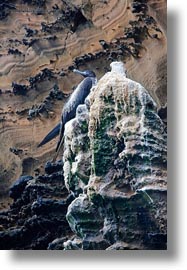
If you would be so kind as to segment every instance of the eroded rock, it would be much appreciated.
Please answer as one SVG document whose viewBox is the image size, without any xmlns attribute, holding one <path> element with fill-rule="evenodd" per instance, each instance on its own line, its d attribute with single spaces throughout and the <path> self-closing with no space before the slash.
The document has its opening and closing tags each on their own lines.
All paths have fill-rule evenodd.
<svg viewBox="0 0 187 270">
<path fill-rule="evenodd" d="M 34 178 L 29 176 L 23 176 L 14 183 L 10 190 L 10 195 L 14 200 L 9 209 L 5 211 L 0 212 L 0 222 L 2 227 L 0 227 L 0 249 L 32 249 L 37 250 L 50 249 L 54 249 L 54 243 L 51 243 L 56 239 L 61 238 L 65 241 L 72 236 L 72 233 L 66 219 L 67 208 L 70 203 L 74 199 L 73 195 L 69 193 L 64 184 L 62 169 L 62 165 L 59 162 L 46 165 L 46 174 Z"/>
<path fill-rule="evenodd" d="M 11 3 L 7 0 L 1 0 L 0 4 L 1 8 L 0 15 L 0 28 L 3 35 L 0 44 L 1 48 L 0 61 L 0 112 L 0 138 L 2 142 L 0 164 L 6 171 L 0 169 L 1 187 L 4 202 L 8 201 L 8 188 L 22 172 L 26 152 L 27 157 L 37 159 L 38 163 L 34 166 L 33 171 L 44 164 L 49 160 L 55 146 L 55 142 L 49 143 L 43 148 L 36 149 L 37 145 L 45 135 L 47 131 L 51 130 L 60 119 L 60 115 L 65 99 L 64 95 L 69 95 L 75 85 L 79 84 L 79 77 L 75 78 L 71 72 L 72 68 L 89 69 L 95 70 L 98 79 L 107 71 L 110 63 L 119 59 L 126 63 L 129 77 L 133 78 L 142 84 L 151 94 L 158 105 L 158 109 L 165 108 L 166 100 L 166 0 L 162 0 L 156 3 L 152 0 L 148 1 L 98 0 L 41 1 L 35 0 L 15 0 Z M 24 150 L 23 154 L 16 157 L 8 152 L 11 147 Z M 55 84 L 59 86 L 59 91 L 51 90 Z M 12 106 L 11 112 L 6 106 Z"/>
<path fill-rule="evenodd" d="M 84 186 L 84 194 L 75 199 L 68 208 L 67 219 L 71 228 L 78 236 L 82 238 L 82 249 L 111 249 L 130 249 L 165 249 L 167 232 L 166 221 L 166 195 L 167 187 L 166 156 L 167 152 L 165 128 L 164 124 L 157 114 L 157 107 L 155 102 L 142 85 L 127 78 L 123 63 L 115 62 L 111 64 L 113 70 L 100 79 L 98 83 L 89 96 L 90 106 L 88 131 L 89 141 L 89 147 L 87 151 L 91 156 L 91 170 L 89 181 Z M 73 152 L 75 161 L 82 151 L 78 147 L 80 141 L 74 141 L 75 137 L 74 130 L 76 130 L 74 124 L 77 120 L 77 116 L 68 126 L 65 132 L 65 139 L 69 136 L 68 131 L 71 131 L 71 144 L 69 140 L 68 149 L 77 149 L 77 152 Z M 66 173 L 69 177 L 69 188 L 77 186 L 77 180 L 72 173 L 74 163 L 70 163 L 68 169 L 66 166 Z M 87 173 L 83 168 L 76 167 L 76 175 L 83 175 Z M 118 244 L 121 241 L 127 244 L 120 248 Z"/>
<path fill-rule="evenodd" d="M 1 151 L 0 165 L 1 173 L 1 194 L 5 209 L 8 205 L 7 190 L 20 174 L 40 174 L 22 188 L 8 211 L 0 212 L 0 249 L 15 249 L 109 249 L 107 250 L 165 248 L 166 237 L 165 142 L 165 127 L 162 135 L 162 125 L 155 111 L 153 103 L 145 105 L 144 99 L 150 99 L 150 94 L 157 103 L 159 116 L 166 123 L 166 0 L 157 1 L 135 0 L 126 1 L 114 0 L 103 1 L 97 0 L 85 1 L 75 0 L 67 1 L 55 0 L 55 2 L 32 0 L 16 1 L 12 4 L 8 1 L 2 1 L 0 16 L 1 30 L 4 34 L 1 44 L 0 83 L 0 94 Z M 71 70 L 79 66 L 83 69 L 94 69 L 99 79 L 108 70 L 110 62 L 119 59 L 126 63 L 129 77 L 135 79 L 148 90 L 149 94 L 142 94 L 143 102 L 138 99 L 139 107 L 146 110 L 141 122 L 140 112 L 134 112 L 134 94 L 140 93 L 134 85 L 132 96 L 127 92 L 127 98 L 119 95 L 112 83 L 112 89 L 104 89 L 104 96 L 97 96 L 95 90 L 86 104 L 67 127 L 67 132 L 64 157 L 64 163 L 48 164 L 45 168 L 46 175 L 42 175 L 46 161 L 50 160 L 55 146 L 55 141 L 42 149 L 36 150 L 36 146 L 44 135 L 58 123 L 64 100 L 74 86 L 78 84 L 79 78 L 74 78 Z M 69 216 L 75 216 L 76 232 L 83 231 L 82 237 L 73 236 L 63 213 L 56 211 L 61 208 L 61 201 L 65 201 L 67 207 L 80 193 L 86 198 L 79 203 L 80 209 L 76 208 L 74 212 L 68 212 Z M 80 216 L 87 211 L 87 205 L 93 220 L 99 219 L 99 226 L 90 233 Z M 21 155 L 13 155 L 8 149 L 24 149 Z M 53 88 L 56 83 L 63 92 Z M 63 183 L 63 165 L 66 185 Z M 30 9 L 29 18 L 24 12 Z M 123 113 L 125 107 L 130 111 Z M 90 109 L 92 117 L 88 118 Z M 73 203 L 70 208 L 73 211 Z M 46 210 L 49 206 L 50 212 Z M 71 192 L 67 191 L 66 186 Z"/>
</svg>

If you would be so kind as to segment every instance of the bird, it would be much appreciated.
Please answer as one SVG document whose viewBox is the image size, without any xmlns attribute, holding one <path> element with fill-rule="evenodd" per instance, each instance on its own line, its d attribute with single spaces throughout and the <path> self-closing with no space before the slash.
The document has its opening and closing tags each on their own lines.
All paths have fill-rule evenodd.
<svg viewBox="0 0 187 270">
<path fill-rule="evenodd" d="M 69 98 L 62 110 L 61 117 L 61 122 L 56 125 L 44 138 L 39 144 L 38 147 L 40 147 L 44 145 L 59 135 L 59 139 L 56 148 L 56 154 L 54 158 L 53 157 L 53 161 L 55 161 L 57 157 L 64 138 L 64 134 L 65 124 L 69 121 L 74 118 L 76 114 L 76 110 L 78 106 L 78 105 L 83 104 L 86 98 L 89 94 L 91 89 L 97 82 L 96 73 L 95 75 L 94 71 L 90 70 L 81 71 L 77 69 L 73 69 L 73 72 L 82 75 L 84 78 L 79 84 Z"/>
</svg>

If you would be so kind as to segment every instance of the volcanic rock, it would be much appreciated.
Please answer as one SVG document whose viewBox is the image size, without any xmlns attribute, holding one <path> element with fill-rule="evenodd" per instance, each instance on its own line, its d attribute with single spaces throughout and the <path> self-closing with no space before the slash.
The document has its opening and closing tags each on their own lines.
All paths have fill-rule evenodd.
<svg viewBox="0 0 187 270">
<path fill-rule="evenodd" d="M 166 219 L 167 166 L 166 157 L 167 151 L 165 127 L 157 112 L 156 104 L 145 88 L 140 84 L 127 78 L 123 63 L 115 62 L 111 64 L 113 70 L 102 77 L 89 96 L 90 106 L 88 134 L 80 133 L 81 127 L 80 118 L 78 107 L 76 118 L 70 122 L 65 130 L 65 144 L 64 167 L 66 186 L 74 192 L 78 186 L 84 191 L 68 207 L 67 219 L 73 232 L 82 239 L 82 249 L 102 249 L 111 248 L 121 249 L 117 243 L 120 241 L 128 244 L 128 249 L 134 249 L 134 243 L 137 249 L 166 249 L 167 230 Z M 83 156 L 90 160 L 90 166 L 84 166 Z M 86 145 L 82 143 L 85 137 L 89 136 L 89 141 Z M 86 182 L 84 176 L 88 174 L 88 167 L 90 171 L 90 175 Z M 68 157 L 69 163 L 67 167 L 66 153 L 71 153 Z M 83 151 L 82 145 L 84 145 L 86 152 Z M 86 119 L 86 111 L 83 119 Z M 78 134 L 75 135 L 75 129 Z"/>
<path fill-rule="evenodd" d="M 45 1 L 31 0 L 16 0 L 12 2 L 3 0 L 0 4 L 1 8 L 0 17 L 0 31 L 3 37 L 0 42 L 1 47 L 0 64 L 0 87 L 1 91 L 0 108 L 0 139 L 2 143 L 1 147 L 0 168 L 0 179 L 1 201 L 5 207 L 8 203 L 8 188 L 23 174 L 35 176 L 34 170 L 38 168 L 44 173 L 43 166 L 50 158 L 55 148 L 56 142 L 55 140 L 41 148 L 36 147 L 42 139 L 60 120 L 60 115 L 67 96 L 80 81 L 80 76 L 74 76 L 71 70 L 75 68 L 94 70 L 98 78 L 102 77 L 108 69 L 110 62 L 118 60 L 125 62 L 128 72 L 128 77 L 139 82 L 147 89 L 157 104 L 159 110 L 166 107 L 166 6 L 166 0 L 157 1 L 119 0 L 102 1 L 98 0 Z M 16 156 L 8 150 L 12 148 L 23 149 L 22 155 Z M 32 158 L 32 166 L 25 171 L 24 165 L 28 158 Z M 58 93 L 54 93 L 53 89 L 54 85 L 58 85 L 59 89 Z"/>
</svg>

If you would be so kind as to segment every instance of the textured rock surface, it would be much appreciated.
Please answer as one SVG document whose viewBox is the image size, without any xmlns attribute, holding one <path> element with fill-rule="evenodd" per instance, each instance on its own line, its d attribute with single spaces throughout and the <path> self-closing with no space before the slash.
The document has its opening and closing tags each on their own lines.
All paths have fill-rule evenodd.
<svg viewBox="0 0 187 270">
<path fill-rule="evenodd" d="M 104 76 L 100 80 L 89 96 L 90 106 L 88 133 L 89 141 L 83 144 L 86 133 L 80 134 L 81 128 L 76 128 L 79 136 L 74 131 L 77 124 L 81 125 L 80 118 L 80 112 L 87 111 L 78 108 L 76 118 L 70 122 L 64 136 L 70 138 L 69 144 L 65 144 L 65 153 L 70 151 L 72 157 L 68 156 L 70 166 L 65 166 L 67 158 L 65 154 L 64 172 L 68 177 L 67 186 L 74 191 L 76 186 L 81 187 L 80 182 L 82 182 L 82 189 L 84 193 L 74 200 L 68 208 L 67 218 L 71 228 L 82 240 L 82 249 L 166 249 L 167 221 L 166 213 L 167 169 L 166 157 L 167 153 L 167 144 L 165 126 L 157 113 L 156 104 L 142 85 L 127 78 L 122 63 L 115 62 L 111 64 L 113 69 Z M 91 160 L 89 181 L 85 182 L 85 175 L 88 175 L 88 166 L 81 166 L 82 156 L 87 157 Z M 86 156 L 83 150 L 82 145 L 86 150 Z"/>
<path fill-rule="evenodd" d="M 105 1 L 95 0 L 77 0 L 65 1 L 57 0 L 47 1 L 15 0 L 11 1 L 1 1 L 0 20 L 1 49 L 0 62 L 0 130 L 1 149 L 0 164 L 0 195 L 2 204 L 0 208 L 5 208 L 8 202 L 7 196 L 9 187 L 21 175 L 30 175 L 34 176 L 44 172 L 43 164 L 50 158 L 55 146 L 55 140 L 41 149 L 36 149 L 37 145 L 46 134 L 59 120 L 61 110 L 67 96 L 80 79 L 71 73 L 72 66 L 84 69 L 93 69 L 99 78 L 107 71 L 111 61 L 120 59 L 127 63 L 128 77 L 141 83 L 149 92 L 156 102 L 161 114 L 165 119 L 166 93 L 166 0 L 159 0 L 109 0 Z M 54 90 L 56 84 L 60 91 Z"/>
<path fill-rule="evenodd" d="M 166 0 L 73 0 L 69 1 L 63 0 L 16 0 L 11 4 L 6 0 L 1 3 L 0 18 L 1 49 L 0 62 L 0 138 L 1 142 L 0 171 L 0 209 L 4 209 L 0 214 L 0 249 L 62 249 L 66 250 L 93 249 L 120 250 L 151 249 L 166 249 L 166 133 L 167 111 L 166 88 Z M 38 150 L 36 146 L 47 133 L 59 120 L 62 107 L 68 96 L 80 80 L 71 73 L 72 68 L 91 69 L 95 71 L 99 80 L 98 84 L 92 91 L 85 104 L 78 107 L 76 115 L 66 126 L 63 160 L 53 164 L 49 162 L 54 151 L 55 140 Z M 127 68 L 127 77 L 122 68 L 115 72 L 116 66 L 108 74 L 110 62 L 121 60 Z"/>
<path fill-rule="evenodd" d="M 91 171 L 91 160 L 90 145 L 90 141 L 88 135 L 88 128 L 89 112 L 86 105 L 79 105 L 76 114 L 76 118 L 75 118 L 68 122 L 65 128 L 65 132 L 64 153 L 63 157 L 64 161 L 64 178 L 67 188 L 74 192 L 77 195 L 83 192 L 84 187 L 88 182 Z"/>
<path fill-rule="evenodd" d="M 106 73 L 92 89 L 84 105 L 78 105 L 76 117 L 67 123 L 65 129 L 64 151 L 63 160 L 52 164 L 48 162 L 45 167 L 45 174 L 34 178 L 30 176 L 22 176 L 10 187 L 10 196 L 14 201 L 9 210 L 0 212 L 0 249 L 40 249 L 63 250 L 114 250 L 167 249 L 167 165 L 166 161 L 167 147 L 167 140 L 165 130 L 165 125 L 158 115 L 156 104 L 145 88 L 140 84 L 126 77 L 126 71 L 122 62 L 113 62 L 111 72 Z"/>
<path fill-rule="evenodd" d="M 63 242 L 67 240 L 73 234 L 66 220 L 66 214 L 68 205 L 73 199 L 72 195 L 70 195 L 64 184 L 62 169 L 62 162 L 58 162 L 53 164 L 49 163 L 45 166 L 46 174 L 33 178 L 28 176 L 22 177 L 16 181 L 10 190 L 10 195 L 14 200 L 14 201 L 9 210 L 0 212 L 0 249 L 31 249 L 35 250 L 52 249 L 58 249 L 57 241 L 56 238 L 63 238 Z"/>
</svg>

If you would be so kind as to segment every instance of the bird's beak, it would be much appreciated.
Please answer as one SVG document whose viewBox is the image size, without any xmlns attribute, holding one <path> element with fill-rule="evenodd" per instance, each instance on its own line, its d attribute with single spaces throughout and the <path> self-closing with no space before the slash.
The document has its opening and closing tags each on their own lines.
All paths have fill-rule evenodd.
<svg viewBox="0 0 187 270">
<path fill-rule="evenodd" d="M 73 69 L 73 72 L 81 75 L 84 76 L 86 75 L 84 71 L 76 70 L 78 69 Z"/>
</svg>

